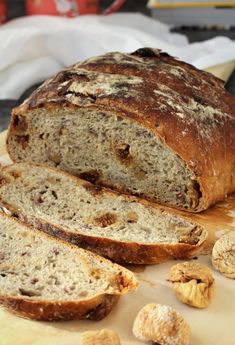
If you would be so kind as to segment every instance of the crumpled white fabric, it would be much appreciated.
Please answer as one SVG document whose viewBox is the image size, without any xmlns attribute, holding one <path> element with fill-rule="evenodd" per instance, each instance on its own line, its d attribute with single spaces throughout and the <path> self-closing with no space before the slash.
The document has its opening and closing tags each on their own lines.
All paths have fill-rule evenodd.
<svg viewBox="0 0 235 345">
<path fill-rule="evenodd" d="M 131 52 L 143 46 L 159 48 L 170 54 L 194 65 L 199 68 L 205 68 L 235 59 L 235 42 L 225 37 L 218 37 L 204 42 L 189 44 L 185 36 L 175 33 L 170 33 L 168 26 L 141 14 L 135 13 L 119 13 L 107 16 L 98 16 L 94 15 L 82 16 L 73 19 L 49 16 L 37 16 L 25 17 L 14 20 L 0 27 L 0 99 L 18 99 L 25 90 L 32 85 L 42 81 L 69 65 L 93 56 L 112 51 Z"/>
</svg>

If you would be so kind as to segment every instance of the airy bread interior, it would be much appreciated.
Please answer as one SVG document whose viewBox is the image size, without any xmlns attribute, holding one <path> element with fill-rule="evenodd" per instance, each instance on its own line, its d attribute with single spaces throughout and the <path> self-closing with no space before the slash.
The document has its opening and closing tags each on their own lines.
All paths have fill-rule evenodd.
<svg viewBox="0 0 235 345">
<path fill-rule="evenodd" d="M 165 211 L 161 208 L 152 207 L 143 202 L 138 202 L 137 199 L 126 196 L 120 195 L 98 188 L 90 183 L 70 176 L 55 169 L 48 168 L 44 166 L 34 166 L 21 163 L 13 165 L 5 168 L 2 174 L 2 184 L 0 187 L 0 199 L 3 204 L 12 206 L 10 208 L 28 216 L 37 218 L 64 229 L 68 232 L 74 234 L 84 234 L 89 236 L 105 238 L 118 241 L 129 242 L 136 242 L 146 244 L 166 243 L 170 244 L 185 243 L 196 244 L 200 241 L 203 230 L 193 223 L 173 213 Z"/>
<path fill-rule="evenodd" d="M 89 298 L 98 294 L 119 294 L 125 291 L 125 276 L 126 278 L 126 286 L 132 281 L 134 286 L 134 278 L 132 273 L 117 265 L 113 264 L 109 261 L 82 249 L 70 246 L 39 232 L 21 224 L 15 220 L 8 217 L 1 213 L 0 215 L 0 296 L 9 296 L 22 297 L 35 300 L 51 301 L 82 300 Z"/>
<path fill-rule="evenodd" d="M 181 159 L 164 145 L 151 131 L 144 128 L 136 122 L 116 115 L 111 112 L 84 107 L 70 110 L 66 109 L 37 109 L 24 117 L 16 116 L 14 120 L 14 128 L 19 131 L 19 135 L 9 136 L 9 145 L 16 161 L 36 162 L 42 163 L 46 162 L 61 169 L 96 183 L 110 187 L 117 190 L 149 198 L 161 203 L 165 203 L 186 209 L 194 209 L 197 205 L 201 196 L 199 188 L 192 173 Z M 23 150 L 18 148 L 23 146 Z"/>
</svg>

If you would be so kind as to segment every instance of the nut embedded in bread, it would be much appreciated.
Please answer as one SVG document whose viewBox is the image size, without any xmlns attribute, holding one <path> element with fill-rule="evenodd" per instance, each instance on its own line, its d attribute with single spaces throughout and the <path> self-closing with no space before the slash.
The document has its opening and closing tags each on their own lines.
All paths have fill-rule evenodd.
<svg viewBox="0 0 235 345">
<path fill-rule="evenodd" d="M 150 303 L 152 304 L 145 305 L 139 312 L 135 319 L 133 327 L 133 333 L 136 338 L 145 341 L 151 341 L 155 344 L 164 345 L 189 345 L 190 339 L 190 329 L 187 323 L 183 317 L 175 310 L 172 307 L 165 305 Z"/>
<path fill-rule="evenodd" d="M 175 59 L 157 49 L 142 48 L 131 54 L 121 53 L 110 53 L 92 58 L 63 70 L 53 78 L 47 81 L 20 106 L 13 110 L 7 141 L 7 146 L 10 157 L 16 162 L 46 163 L 98 184 L 123 192 L 136 195 L 178 208 L 194 212 L 202 211 L 235 190 L 235 99 L 225 89 L 222 81 L 207 72 L 201 71 L 190 65 Z"/>
<path fill-rule="evenodd" d="M 0 212 L 0 305 L 21 316 L 30 319 L 51 321 L 58 320 L 85 319 L 100 320 L 106 316 L 117 302 L 120 295 L 121 295 L 138 286 L 137 281 L 132 273 L 124 268 L 90 252 L 58 240 L 27 226 Z"/>
<path fill-rule="evenodd" d="M 216 242 L 213 248 L 212 253 L 212 262 L 214 267 L 223 275 L 228 278 L 235 279 L 235 232 L 231 232 L 223 236 L 218 240 Z"/>
<path fill-rule="evenodd" d="M 213 299 L 215 294 L 215 283 L 214 279 L 210 270 L 207 266 L 194 262 L 183 262 L 175 265 L 171 267 L 169 274 L 169 279 L 173 284 L 173 288 L 175 292 L 177 298 L 182 302 L 189 305 L 199 308 L 205 308 L 209 306 Z"/>
<path fill-rule="evenodd" d="M 0 174 L 1 179 L 0 188 L 0 205 L 11 211 L 13 215 L 43 231 L 111 259 L 117 262 L 146 264 L 151 263 L 158 263 L 173 258 L 191 258 L 199 251 L 207 236 L 207 231 L 202 227 L 172 210 L 153 205 L 146 201 L 113 192 L 72 176 L 57 169 L 48 167 L 23 163 L 19 163 L 4 168 Z"/>
</svg>

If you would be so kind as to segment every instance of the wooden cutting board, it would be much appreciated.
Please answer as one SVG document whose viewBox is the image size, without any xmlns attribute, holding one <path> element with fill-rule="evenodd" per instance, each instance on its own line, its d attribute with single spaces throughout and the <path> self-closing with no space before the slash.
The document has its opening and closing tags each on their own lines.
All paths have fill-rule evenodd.
<svg viewBox="0 0 235 345">
<path fill-rule="evenodd" d="M 128 266 L 135 272 L 140 284 L 139 289 L 121 298 L 118 304 L 108 317 L 99 322 L 85 321 L 76 321 L 52 323 L 29 321 L 15 316 L 0 308 L 0 345 L 79 345 L 82 331 L 106 328 L 117 331 L 121 339 L 122 345 L 140 345 L 145 343 L 136 340 L 132 334 L 133 321 L 137 313 L 145 304 L 154 302 L 169 305 L 176 309 L 183 315 L 190 325 L 192 336 L 190 345 L 235 345 L 234 315 L 235 311 L 235 296 L 234 281 L 224 277 L 214 270 L 211 264 L 210 252 L 215 241 L 222 235 L 231 231 L 235 231 L 235 193 L 213 207 L 199 214 L 188 214 L 188 217 L 199 222 L 208 230 L 209 236 L 202 253 L 198 258 L 198 262 L 204 263 L 211 268 L 216 282 L 216 295 L 212 304 L 206 310 L 200 310 L 184 305 L 175 298 L 171 285 L 167 280 L 169 269 L 177 261 L 171 261 L 163 264 L 148 266 Z M 226 80 L 234 68 L 234 61 L 226 66 L 222 65 L 210 70 L 222 79 Z M 6 131 L 0 135 L 0 164 L 9 164 L 10 160 L 6 152 L 5 143 Z"/>
</svg>

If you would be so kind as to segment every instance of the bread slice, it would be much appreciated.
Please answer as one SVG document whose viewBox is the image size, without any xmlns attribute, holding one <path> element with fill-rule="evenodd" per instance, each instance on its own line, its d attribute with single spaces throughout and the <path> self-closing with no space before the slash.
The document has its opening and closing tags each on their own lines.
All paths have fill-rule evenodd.
<svg viewBox="0 0 235 345">
<path fill-rule="evenodd" d="M 23 163 L 19 163 L 3 168 L 0 175 L 0 204 L 23 221 L 54 236 L 58 237 L 118 262 L 127 263 L 157 263 L 172 258 L 191 258 L 196 254 L 206 238 L 208 232 L 203 228 L 171 210 L 167 210 L 162 207 L 150 204 L 149 202 L 125 195 L 121 195 L 106 189 L 102 189 L 88 182 L 53 168 Z"/>
<path fill-rule="evenodd" d="M 99 320 L 106 316 L 117 302 L 120 295 L 127 293 L 131 289 L 137 287 L 137 281 L 132 273 L 124 268 L 90 252 L 54 238 L 23 224 L 1 212 L 0 217 L 0 304 L 23 317 L 38 320 L 64 320 L 85 318 L 95 320 Z"/>
<path fill-rule="evenodd" d="M 142 48 L 131 54 L 111 53 L 93 58 L 67 68 L 41 86 L 31 97 L 13 111 L 7 141 L 8 152 L 14 162 L 23 162 L 46 163 L 98 184 L 123 192 L 143 197 L 159 203 L 194 212 L 202 211 L 235 190 L 235 99 L 224 88 L 223 82 L 207 72 L 201 71 L 188 64 L 179 61 L 156 49 Z"/>
</svg>

